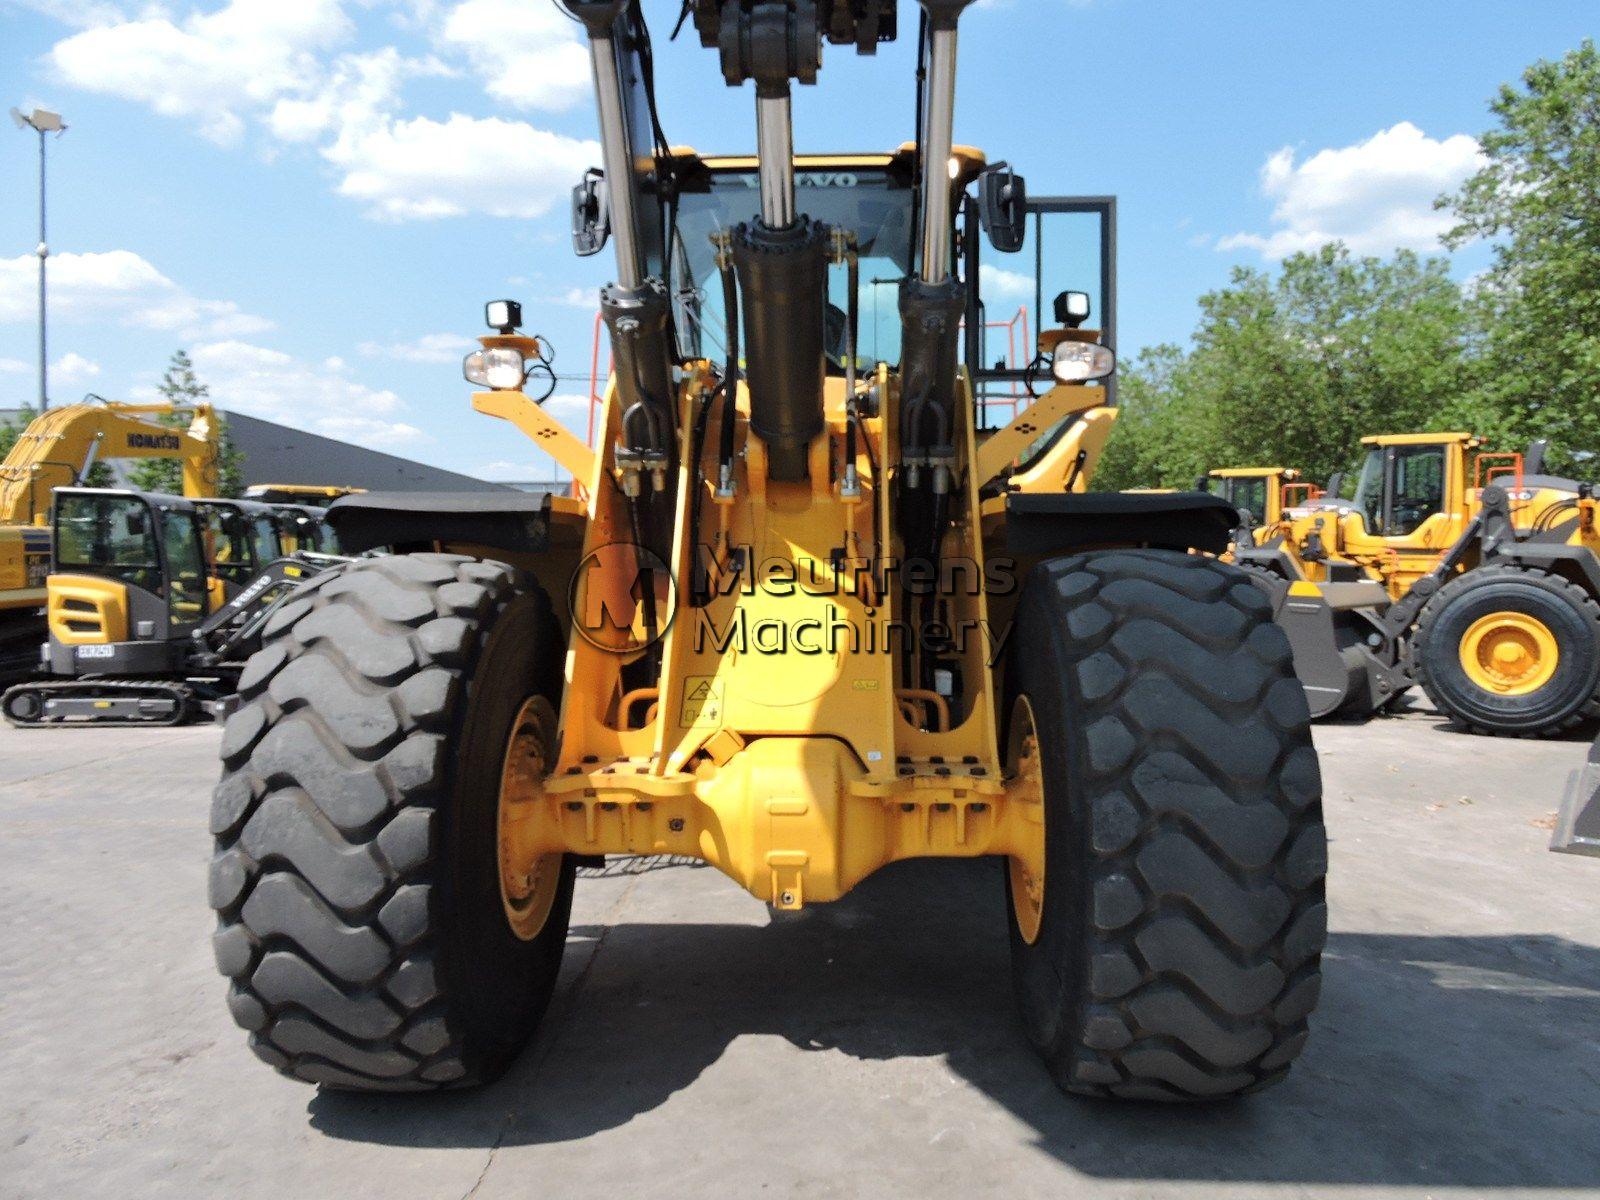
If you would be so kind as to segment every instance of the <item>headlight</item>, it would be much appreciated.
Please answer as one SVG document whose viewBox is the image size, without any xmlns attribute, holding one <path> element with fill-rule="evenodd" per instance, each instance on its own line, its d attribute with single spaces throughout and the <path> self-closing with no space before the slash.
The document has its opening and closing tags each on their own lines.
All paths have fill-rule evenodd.
<svg viewBox="0 0 1600 1200">
<path fill-rule="evenodd" d="M 470 382 L 478 386 L 498 390 L 520 390 L 527 376 L 523 357 L 518 350 L 503 347 L 474 351 L 464 359 L 464 377 Z"/>
<path fill-rule="evenodd" d="M 1090 343 L 1063 341 L 1055 347 L 1052 370 L 1054 376 L 1060 383 L 1085 383 L 1103 378 L 1115 372 L 1116 360 L 1113 351 L 1106 347 Z"/>
</svg>

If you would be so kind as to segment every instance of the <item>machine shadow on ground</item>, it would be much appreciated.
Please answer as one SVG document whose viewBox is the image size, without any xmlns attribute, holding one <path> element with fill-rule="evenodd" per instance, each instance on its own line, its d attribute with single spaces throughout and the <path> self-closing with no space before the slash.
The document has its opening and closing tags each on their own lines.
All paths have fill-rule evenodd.
<svg viewBox="0 0 1600 1200">
<path fill-rule="evenodd" d="M 318 1093 L 308 1106 L 312 1126 L 334 1138 L 410 1146 L 511 1146 L 572 1142 L 622 1125 L 687 1088 L 741 1036 L 776 1034 L 803 1051 L 844 1053 L 865 1064 L 905 1057 L 935 1057 L 1033 1130 L 1032 1141 L 1067 1167 L 1094 1177 L 1485 1188 L 1600 1188 L 1600 949 L 1549 936 L 1445 936 L 1335 933 L 1330 940 L 1323 999 L 1310 1048 L 1286 1084 L 1238 1103 L 1184 1108 L 1083 1101 L 1060 1094 L 1025 1041 L 1013 1013 L 999 866 L 927 860 L 890 866 L 842 901 L 766 927 L 728 924 L 636 924 L 573 928 L 569 972 L 542 1035 L 501 1083 L 476 1093 L 407 1098 Z"/>
</svg>

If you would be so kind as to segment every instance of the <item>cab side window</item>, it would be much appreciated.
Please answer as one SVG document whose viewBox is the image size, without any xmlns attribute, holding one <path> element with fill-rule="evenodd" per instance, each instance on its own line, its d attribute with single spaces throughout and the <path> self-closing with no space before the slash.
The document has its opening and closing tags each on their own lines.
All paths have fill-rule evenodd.
<svg viewBox="0 0 1600 1200">
<path fill-rule="evenodd" d="M 205 615 L 207 604 L 206 566 L 204 562 L 202 544 L 197 520 L 187 514 L 168 511 L 163 514 L 163 541 L 170 578 L 170 620 L 176 626 L 194 622 Z"/>
<path fill-rule="evenodd" d="M 1443 510 L 1445 461 L 1444 448 L 1439 446 L 1399 447 L 1395 453 L 1393 469 L 1393 497 L 1386 536 L 1405 536 L 1411 534 L 1429 518 Z"/>
<path fill-rule="evenodd" d="M 1240 479 L 1235 481 L 1235 487 L 1233 503 L 1238 508 L 1249 513 L 1253 522 L 1258 524 L 1266 520 L 1267 495 L 1267 483 L 1265 479 Z"/>
</svg>

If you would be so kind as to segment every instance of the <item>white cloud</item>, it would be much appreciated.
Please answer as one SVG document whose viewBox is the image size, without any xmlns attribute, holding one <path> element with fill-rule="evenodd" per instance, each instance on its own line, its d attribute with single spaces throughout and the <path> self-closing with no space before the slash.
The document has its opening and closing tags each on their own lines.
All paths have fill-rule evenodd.
<svg viewBox="0 0 1600 1200">
<path fill-rule="evenodd" d="M 101 374 L 100 364 L 74 352 L 68 352 L 51 365 L 51 381 L 69 385 L 81 384 Z"/>
<path fill-rule="evenodd" d="M 599 144 L 533 128 L 529 124 L 496 118 L 480 119 L 454 113 L 443 123 L 424 116 L 342 136 L 324 155 L 346 173 L 337 191 L 367 204 L 369 215 L 390 220 L 454 217 L 476 212 L 498 217 L 529 218 L 541 216 L 565 196 L 573 180 L 599 157 Z"/>
<path fill-rule="evenodd" d="M 470 472 L 477 478 L 497 482 L 525 482 L 533 480 L 539 473 L 532 461 L 520 462 L 502 460 L 486 464 Z"/>
<path fill-rule="evenodd" d="M 337 53 L 358 32 L 343 0 L 231 0 L 217 11 L 179 16 L 156 4 L 131 21 L 109 6 L 97 10 L 97 22 L 57 43 L 48 56 L 59 78 L 74 86 L 139 102 L 164 115 L 192 122 L 202 135 L 218 143 L 237 142 L 255 124 L 275 142 L 316 147 L 337 173 L 336 191 L 364 205 L 367 216 L 393 221 L 479 214 L 528 219 L 547 213 L 582 170 L 599 160 L 597 143 L 556 134 L 521 121 L 451 114 L 443 120 L 404 113 L 403 89 L 411 79 L 463 73 L 482 80 L 491 97 L 522 108 L 569 108 L 585 91 L 590 67 L 575 25 L 549 3 L 535 0 L 465 0 L 451 6 L 414 2 L 393 12 L 410 32 L 430 37 L 438 56 L 408 57 L 391 44 Z"/>
<path fill-rule="evenodd" d="M 985 298 L 1032 299 L 1037 292 L 1035 277 L 984 264 L 981 269 L 981 285 Z"/>
<path fill-rule="evenodd" d="M 0 374 L 25 374 L 35 370 L 34 365 L 19 359 L 7 358 L 0 358 Z"/>
<path fill-rule="evenodd" d="M 372 388 L 358 381 L 340 359 L 329 359 L 320 364 L 310 363 L 284 352 L 235 340 L 197 344 L 191 353 L 197 375 L 209 386 L 217 406 L 379 449 L 413 446 L 431 440 L 419 428 L 398 419 L 406 407 L 393 391 Z"/>
<path fill-rule="evenodd" d="M 520 108 L 567 109 L 579 100 L 590 86 L 591 73 L 589 53 L 578 38 L 579 26 L 550 3 L 530 3 L 526 0 L 465 0 L 446 14 L 438 34 L 443 45 L 462 51 L 490 95 Z"/>
<path fill-rule="evenodd" d="M 386 343 L 366 342 L 359 346 L 360 353 L 369 357 L 382 357 L 417 363 L 459 363 L 463 357 L 475 344 L 470 338 L 454 333 L 427 334 L 405 342 Z"/>
<path fill-rule="evenodd" d="M 204 137 L 223 144 L 237 140 L 245 129 L 244 117 L 282 96 L 296 93 L 320 73 L 316 55 L 352 34 L 353 29 L 340 0 L 233 0 L 215 13 L 191 15 L 179 22 L 155 8 L 140 19 L 90 27 L 55 44 L 50 59 L 63 80 L 83 89 L 141 101 L 162 115 L 193 120 Z"/>
<path fill-rule="evenodd" d="M 237 336 L 258 333 L 272 327 L 271 321 L 243 312 L 235 302 L 200 299 L 170 279 L 139 255 L 125 249 L 106 252 L 64 253 L 50 258 L 49 272 L 52 318 L 75 322 L 113 322 L 124 326 L 166 332 L 185 338 Z M 0 261 L 0 323 L 36 320 L 37 259 L 30 254 Z"/>
<path fill-rule="evenodd" d="M 1277 228 L 1268 233 L 1238 233 L 1218 240 L 1218 250 L 1251 248 L 1272 260 L 1341 240 L 1357 253 L 1388 253 L 1398 249 L 1438 250 L 1440 235 L 1452 225 L 1451 217 L 1433 210 L 1434 198 L 1458 185 L 1485 162 L 1476 141 L 1463 133 L 1435 140 L 1409 122 L 1402 122 L 1356 145 L 1321 150 L 1299 163 L 1294 148 L 1286 147 L 1269 156 L 1260 174 L 1262 192 L 1276 202 L 1271 217 Z"/>
<path fill-rule="evenodd" d="M 381 126 L 387 116 L 399 106 L 402 85 L 411 78 L 446 74 L 448 69 L 435 60 L 405 58 L 393 46 L 366 53 L 339 55 L 324 80 L 317 86 L 277 100 L 265 117 L 267 126 L 274 135 L 288 142 L 310 142 L 328 135 L 354 134 Z"/>
</svg>

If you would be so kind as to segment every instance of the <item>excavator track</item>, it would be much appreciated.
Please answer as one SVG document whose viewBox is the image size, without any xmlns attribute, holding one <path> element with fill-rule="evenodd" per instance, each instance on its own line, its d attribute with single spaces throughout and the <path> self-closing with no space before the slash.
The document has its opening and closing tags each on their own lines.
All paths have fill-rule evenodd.
<svg viewBox="0 0 1600 1200">
<path fill-rule="evenodd" d="M 177 726 L 204 713 L 201 694 L 189 683 L 172 680 L 119 680 L 104 679 L 52 680 L 47 679 L 15 685 L 0 695 L 0 713 L 16 728 L 111 727 Z"/>
</svg>

